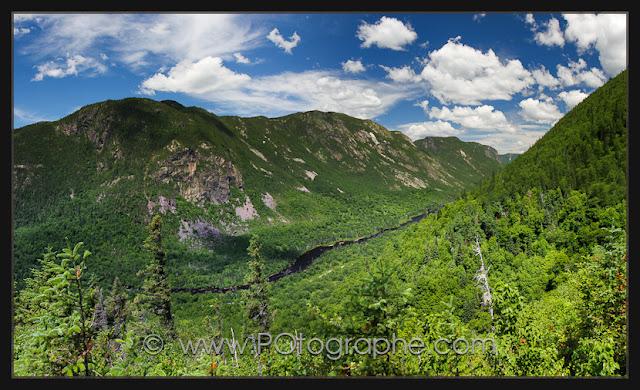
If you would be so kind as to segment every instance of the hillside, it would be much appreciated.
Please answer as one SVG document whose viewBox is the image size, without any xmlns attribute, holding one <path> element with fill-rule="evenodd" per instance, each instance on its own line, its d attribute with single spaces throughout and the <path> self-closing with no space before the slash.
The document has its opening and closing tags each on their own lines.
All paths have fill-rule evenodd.
<svg viewBox="0 0 640 390">
<path fill-rule="evenodd" d="M 105 312 L 105 327 L 93 333 L 92 370 L 100 375 L 341 376 L 623 376 L 627 374 L 627 280 L 625 168 L 619 157 L 626 152 L 626 71 L 600 88 L 557 123 L 535 146 L 498 171 L 500 156 L 489 148 L 451 138 L 431 138 L 414 143 L 369 121 L 361 121 L 338 114 L 310 112 L 275 119 L 218 117 L 198 109 L 138 99 L 92 105 L 57 122 L 36 124 L 16 131 L 16 247 L 18 271 L 27 266 L 30 254 L 68 235 L 73 242 L 84 240 L 92 251 L 86 268 L 110 284 L 116 275 L 129 284 L 137 283 L 135 270 L 164 268 L 140 251 L 150 213 L 159 211 L 166 226 L 161 236 L 149 226 L 159 258 L 166 252 L 168 279 L 143 275 L 148 288 L 125 290 L 116 282 L 101 305 L 100 294 L 92 310 Z M 488 349 L 470 348 L 464 353 L 408 353 L 403 350 L 372 357 L 368 355 L 316 356 L 303 350 L 298 357 L 269 351 L 262 355 L 185 354 L 157 307 L 169 307 L 178 337 L 244 337 L 257 330 L 300 333 L 308 337 L 420 338 L 429 347 L 446 340 L 489 340 Z M 14 359 L 19 374 L 64 372 L 55 364 L 42 364 L 41 340 L 54 340 L 56 352 L 69 350 L 57 329 L 80 329 L 64 322 L 52 331 L 46 325 L 59 323 L 74 294 L 58 296 L 50 293 L 70 279 L 55 275 L 81 275 L 79 270 L 56 264 L 50 251 L 19 294 Z M 398 223 L 433 203 L 447 203 L 422 219 L 351 244 L 324 248 L 304 270 L 269 280 L 266 276 L 289 263 L 301 250 L 317 243 L 361 236 Z M 247 290 L 169 290 L 173 287 L 231 286 L 244 279 L 248 259 L 252 283 Z M 138 353 L 145 334 L 164 335 L 164 350 L 150 356 Z M 487 178 L 481 187 L 454 200 L 478 175 Z M 162 297 L 150 305 L 143 301 L 158 294 Z M 77 365 L 75 349 L 66 359 Z"/>
<path fill-rule="evenodd" d="M 501 166 L 500 156 L 496 150 L 492 147 L 473 142 L 464 142 L 456 137 L 426 137 L 426 138 L 415 141 L 416 146 L 422 150 L 428 155 L 441 162 L 453 175 L 463 178 L 464 181 L 472 183 L 478 183 L 500 170 Z"/>
<path fill-rule="evenodd" d="M 134 98 L 90 104 L 58 121 L 37 123 L 14 131 L 15 266 L 18 284 L 46 245 L 63 246 L 66 237 L 83 240 L 95 250 L 95 272 L 102 280 L 111 280 L 114 261 L 126 284 L 136 285 L 135 272 L 143 258 L 140 243 L 151 214 L 164 214 L 175 284 L 231 283 L 241 280 L 248 232 L 266 235 L 271 270 L 282 268 L 298 253 L 317 244 L 369 234 L 384 227 L 393 226 L 435 204 L 450 200 L 498 168 L 492 159 L 472 151 L 480 146 L 458 142 L 454 146 L 470 152 L 463 165 L 454 161 L 464 157 L 441 148 L 440 153 L 424 152 L 401 133 L 391 132 L 373 121 L 356 119 L 343 114 L 313 111 L 276 118 L 219 116 L 196 107 L 185 107 L 176 102 Z"/>
<path fill-rule="evenodd" d="M 442 337 L 479 340 L 489 338 L 496 341 L 497 355 L 476 351 L 469 353 L 420 356 L 398 353 L 389 355 L 385 362 L 351 356 L 332 362 L 315 362 L 295 367 L 295 375 L 305 372 L 341 374 L 347 364 L 352 375 L 519 376 L 618 376 L 627 374 L 627 302 L 626 201 L 625 166 L 620 159 L 626 153 L 626 71 L 600 88 L 562 119 L 532 148 L 483 184 L 494 193 L 478 191 L 445 205 L 440 211 L 403 230 L 371 240 L 362 245 L 339 248 L 322 256 L 306 271 L 274 283 L 270 304 L 275 308 L 273 332 L 297 329 L 305 334 L 391 337 L 391 333 L 407 337 L 416 336 L 431 342 Z M 201 321 L 196 308 L 213 298 L 216 302 L 242 300 L 241 296 L 226 297 L 197 297 L 180 309 L 181 317 Z M 459 144 L 455 139 L 428 139 L 420 143 L 434 152 L 444 143 Z M 597 190 L 605 186 L 610 191 L 607 197 Z M 448 148 L 449 156 L 459 152 L 454 148 Z M 232 317 L 231 310 L 224 310 L 227 319 Z"/>
<path fill-rule="evenodd" d="M 507 153 L 498 156 L 498 159 L 501 163 L 506 164 L 511 162 L 521 154 L 517 153 Z"/>
<path fill-rule="evenodd" d="M 596 201 L 603 205 L 615 203 L 626 198 L 626 181 L 627 97 L 628 72 L 624 71 L 595 91 L 558 121 L 552 128 L 525 153 L 506 166 L 504 170 L 479 191 L 498 197 L 519 192 L 524 189 L 536 186 L 545 189 L 559 188 L 565 191 L 572 189 L 582 190 Z"/>
</svg>

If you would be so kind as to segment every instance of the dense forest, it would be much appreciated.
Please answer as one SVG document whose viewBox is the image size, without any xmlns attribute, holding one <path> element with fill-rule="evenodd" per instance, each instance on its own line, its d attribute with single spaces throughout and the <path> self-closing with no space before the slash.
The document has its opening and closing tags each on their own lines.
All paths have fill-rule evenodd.
<svg viewBox="0 0 640 390">
<path fill-rule="evenodd" d="M 343 126 L 356 147 L 377 149 L 382 138 L 388 136 L 388 151 L 412 151 L 406 162 L 384 163 L 384 157 L 353 159 L 347 164 L 368 167 L 354 177 L 341 173 L 338 162 L 322 171 L 319 144 L 302 158 L 306 163 L 315 157 L 318 164 L 306 169 L 319 175 L 316 180 L 283 173 L 282 183 L 269 187 L 283 208 L 256 207 L 260 215 L 273 217 L 273 223 L 251 222 L 247 227 L 207 245 L 186 244 L 175 237 L 184 216 L 191 214 L 190 221 L 224 214 L 225 202 L 205 210 L 174 191 L 179 214 L 151 209 L 132 201 L 136 186 L 146 182 L 144 160 L 121 158 L 113 168 L 136 178 L 122 180 L 102 204 L 94 201 L 105 178 L 95 174 L 97 161 L 104 158 L 86 138 L 73 138 L 82 152 L 55 162 L 88 174 L 88 182 L 68 182 L 73 178 L 39 177 L 30 153 L 17 154 L 23 167 L 17 174 L 15 266 L 14 371 L 19 376 L 368 376 L 372 375 L 481 376 L 625 376 L 627 371 L 627 206 L 626 202 L 627 74 L 626 70 L 593 93 L 564 116 L 535 145 L 504 167 L 496 157 L 474 145 L 464 146 L 473 160 L 468 168 L 455 158 L 459 140 L 434 141 L 446 148 L 438 151 L 428 139 L 411 146 L 399 135 L 343 117 L 313 113 L 279 119 L 287 131 L 297 131 L 316 120 L 316 126 Z M 337 337 L 420 340 L 435 347 L 439 340 L 491 340 L 491 348 L 468 348 L 463 352 L 413 354 L 404 349 L 379 354 L 282 354 L 277 347 L 287 347 L 284 339 L 257 353 L 237 353 L 236 349 L 186 351 L 186 341 L 234 339 L 265 333 L 301 333 L 326 340 Z M 323 243 L 362 236 L 399 223 L 435 205 L 442 206 L 422 220 L 364 242 L 327 251 L 306 270 L 270 283 L 266 276 L 290 263 L 304 250 Z M 244 174 L 244 189 L 232 188 L 229 196 L 243 199 L 247 190 L 257 200 L 272 180 L 250 167 L 256 158 L 239 159 L 230 148 L 228 157 Z M 24 150 L 44 150 L 46 143 L 65 143 L 51 123 L 27 127 L 17 141 Z M 171 287 L 224 285 L 247 283 L 250 288 L 221 294 L 172 293 Z M 200 120 L 224 122 L 230 141 L 215 141 L 215 145 L 236 143 L 243 119 L 213 117 L 203 112 Z M 167 115 L 179 115 L 194 108 L 136 102 L 165 110 Z M 142 145 L 157 118 L 150 113 L 135 145 Z M 265 118 L 256 118 L 255 129 L 272 127 L 271 138 L 282 137 Z M 40 145 L 26 147 L 29 134 L 49 134 Z M 470 181 L 472 169 L 482 169 L 484 181 L 477 187 Z M 146 185 L 155 195 L 171 193 L 162 184 Z M 44 202 L 42 193 L 48 185 L 61 189 Z M 77 124 L 83 110 L 59 122 Z M 174 135 L 156 141 L 163 153 Z M 161 349 L 149 344 L 149 334 L 163 340 Z M 274 144 L 265 159 L 271 162 L 280 150 Z M 285 190 L 301 183 L 311 192 Z M 376 186 L 404 188 L 395 192 L 379 191 Z M 354 130 L 366 125 L 374 137 Z M 423 166 L 427 173 L 407 168 L 402 165 Z M 255 136 L 253 147 L 257 148 L 264 138 Z M 262 169 L 275 172 L 274 163 Z M 67 193 L 73 187 L 76 200 Z M 280 217 L 292 223 L 275 222 Z"/>
</svg>

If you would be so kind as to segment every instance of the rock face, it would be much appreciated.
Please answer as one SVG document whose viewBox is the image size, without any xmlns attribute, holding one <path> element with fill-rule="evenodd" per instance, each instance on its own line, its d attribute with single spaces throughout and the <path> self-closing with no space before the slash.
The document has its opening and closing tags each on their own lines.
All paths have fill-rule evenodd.
<svg viewBox="0 0 640 390">
<path fill-rule="evenodd" d="M 271 210 L 275 210 L 277 206 L 277 203 L 273 196 L 267 192 L 267 193 L 262 194 L 262 200 L 266 207 L 270 208 Z"/>
<path fill-rule="evenodd" d="M 242 221 L 251 220 L 259 216 L 252 203 L 248 195 L 245 199 L 245 203 L 240 207 L 235 207 L 235 213 Z"/>
<path fill-rule="evenodd" d="M 161 214 L 166 214 L 168 211 L 175 214 L 176 210 L 176 203 L 175 199 L 171 199 L 160 195 L 157 202 L 151 201 L 153 200 L 148 200 L 147 209 L 150 215 L 157 209 Z"/>
<path fill-rule="evenodd" d="M 221 235 L 220 231 L 208 222 L 199 219 L 195 221 L 189 221 L 181 220 L 180 226 L 178 232 L 178 236 L 180 241 L 184 241 L 194 239 L 215 239 L 220 237 Z"/>
<path fill-rule="evenodd" d="M 201 206 L 207 203 L 221 204 L 228 202 L 232 187 L 243 189 L 242 177 L 238 169 L 229 161 L 222 157 L 209 154 L 203 154 L 187 147 L 179 150 L 172 154 L 168 159 L 158 162 L 159 168 L 153 176 L 158 180 L 165 183 L 173 183 L 177 186 L 182 197 L 191 202 Z"/>
<path fill-rule="evenodd" d="M 84 108 L 78 111 L 76 116 L 71 121 L 62 121 L 56 128 L 66 135 L 84 134 L 96 147 L 98 151 L 102 150 L 110 136 L 115 121 L 113 116 L 107 111 L 101 110 L 99 105 L 95 105 Z"/>
</svg>

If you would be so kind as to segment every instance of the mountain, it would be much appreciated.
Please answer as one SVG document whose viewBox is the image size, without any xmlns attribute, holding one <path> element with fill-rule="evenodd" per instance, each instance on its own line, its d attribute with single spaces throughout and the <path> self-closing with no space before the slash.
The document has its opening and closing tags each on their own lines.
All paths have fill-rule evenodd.
<svg viewBox="0 0 640 390">
<path fill-rule="evenodd" d="M 414 144 L 402 133 L 392 132 L 372 121 L 353 118 L 343 114 L 312 111 L 277 118 L 218 116 L 198 107 L 186 107 L 176 102 L 133 98 L 91 104 L 55 122 L 40 122 L 13 131 L 14 146 L 15 268 L 19 281 L 47 245 L 63 246 L 66 239 L 83 240 L 94 252 L 96 274 L 109 280 L 116 270 L 128 284 L 138 283 L 135 275 L 145 255 L 141 248 L 145 226 L 153 212 L 163 214 L 170 247 L 169 259 L 175 270 L 175 283 L 198 284 L 216 278 L 235 281 L 242 276 L 242 264 L 249 233 L 265 235 L 271 269 L 283 268 L 298 252 L 320 243 L 368 234 L 386 226 L 393 226 L 433 204 L 450 200 L 499 168 L 495 150 L 477 144 L 432 140 L 437 150 L 426 147 L 426 141 Z"/>
<path fill-rule="evenodd" d="M 481 187 L 445 205 L 416 224 L 362 243 L 329 251 L 303 272 L 274 282 L 271 301 L 276 313 L 275 332 L 293 328 L 303 333 L 372 335 L 381 332 L 426 337 L 456 337 L 491 338 L 499 347 L 495 355 L 478 352 L 459 365 L 459 355 L 449 354 L 447 364 L 403 354 L 376 366 L 359 363 L 372 374 L 398 375 L 579 376 L 628 376 L 627 351 L 628 340 L 627 217 L 625 172 L 627 71 L 600 87 L 564 117 L 531 148 L 487 180 Z M 463 167 L 466 161 L 453 160 L 453 156 L 472 153 L 455 138 L 435 138 L 416 143 L 434 155 L 439 154 Z M 195 313 L 197 303 L 182 315 Z M 488 150 L 473 145 L 478 155 Z M 383 371 L 389 367 L 398 367 L 396 371 Z M 344 365 L 356 358 L 348 356 Z"/>
<path fill-rule="evenodd" d="M 604 204 L 612 204 L 624 199 L 626 194 L 627 124 L 627 94 L 628 72 L 625 70 L 590 95 L 559 120 L 551 129 L 528 150 L 508 165 L 495 179 L 488 182 L 479 192 L 489 193 L 496 197 L 517 193 L 524 189 L 536 186 L 545 189 L 559 188 L 564 191 L 575 189 L 586 192 L 595 201 Z"/>
<path fill-rule="evenodd" d="M 498 155 L 498 160 L 503 164 L 507 164 L 511 162 L 517 157 L 521 154 L 518 153 L 508 153 L 504 154 Z"/>
<path fill-rule="evenodd" d="M 437 160 L 453 175 L 468 183 L 478 183 L 490 176 L 501 168 L 500 154 L 492 147 L 473 142 L 464 142 L 456 137 L 426 137 L 426 138 L 415 141 L 416 146 L 422 150 L 428 155 Z"/>
</svg>

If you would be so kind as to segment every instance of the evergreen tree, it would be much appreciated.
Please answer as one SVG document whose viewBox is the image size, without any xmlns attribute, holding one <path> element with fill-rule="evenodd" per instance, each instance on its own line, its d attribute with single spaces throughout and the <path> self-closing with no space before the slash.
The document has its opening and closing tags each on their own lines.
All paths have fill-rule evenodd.
<svg viewBox="0 0 640 390">
<path fill-rule="evenodd" d="M 127 292 L 117 276 L 114 279 L 111 290 L 108 297 L 105 300 L 105 307 L 109 323 L 112 327 L 111 333 L 114 338 L 119 338 L 124 334 L 126 321 L 128 317 L 128 309 L 127 304 L 128 296 Z"/>
<path fill-rule="evenodd" d="M 21 331 L 16 334 L 16 371 L 28 375 L 83 375 L 88 376 L 92 374 L 92 365 L 90 357 L 94 342 L 94 333 L 91 326 L 93 306 L 93 289 L 83 283 L 86 259 L 92 254 L 88 250 L 81 251 L 84 243 L 80 242 L 73 246 L 69 245 L 59 253 L 49 248 L 40 261 L 40 267 L 32 271 L 32 277 L 26 280 L 26 288 L 19 293 L 16 304 L 16 326 L 21 325 Z"/>
<path fill-rule="evenodd" d="M 169 330 L 170 334 L 175 334 L 174 327 L 173 318 L 171 310 L 171 292 L 168 283 L 165 268 L 165 254 L 162 242 L 162 237 L 161 233 L 162 221 L 160 215 L 155 214 L 152 218 L 148 226 L 149 234 L 147 238 L 144 242 L 144 247 L 151 255 L 151 260 L 144 270 L 141 271 L 137 274 L 144 277 L 142 288 L 142 292 L 136 297 L 135 302 L 138 306 L 138 310 L 143 318 L 143 322 L 148 319 L 149 314 L 154 315 L 159 317 L 162 326 Z"/>
<path fill-rule="evenodd" d="M 256 236 L 252 236 L 247 251 L 250 258 L 249 265 L 250 272 L 247 277 L 246 281 L 249 286 L 246 296 L 246 308 L 248 317 L 257 331 L 262 332 L 268 332 L 271 322 L 271 314 L 269 310 L 268 295 L 268 282 L 264 274 L 265 263 L 261 253 L 261 245 Z"/>
</svg>

